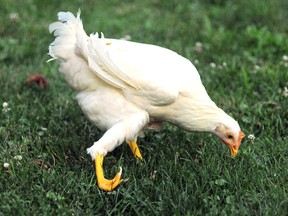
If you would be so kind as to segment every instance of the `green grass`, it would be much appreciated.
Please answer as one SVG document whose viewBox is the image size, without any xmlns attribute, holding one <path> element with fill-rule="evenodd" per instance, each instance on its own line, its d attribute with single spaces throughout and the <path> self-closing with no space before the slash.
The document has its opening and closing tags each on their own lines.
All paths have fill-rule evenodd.
<svg viewBox="0 0 288 216">
<path fill-rule="evenodd" d="M 201 1 L 166 1 L 162 0 L 146 1 L 85 1 L 45 1 L 28 0 L 24 2 L 13 0 L 1 0 L 0 5 L 0 90 L 0 105 L 6 101 L 11 109 L 7 113 L 0 111 L 0 215 L 130 215 L 286 215 L 288 210 L 288 98 L 282 95 L 283 88 L 288 86 L 288 68 L 281 57 L 288 54 L 288 25 L 287 18 L 288 4 L 286 0 L 262 1 L 258 0 L 248 1 L 205 0 Z M 129 34 L 134 41 L 157 44 L 174 50 L 195 62 L 207 90 L 214 101 L 238 121 L 246 135 L 254 134 L 256 138 L 253 142 L 246 137 L 241 146 L 239 156 L 233 160 L 228 154 L 228 150 L 215 136 L 201 133 L 189 133 L 167 124 L 160 132 L 148 132 L 144 138 L 139 140 L 140 149 L 145 160 L 142 164 L 136 163 L 129 149 L 124 144 L 106 156 L 105 170 L 108 177 L 112 177 L 121 165 L 124 169 L 123 177 L 130 179 L 112 192 L 102 192 L 96 185 L 94 166 L 85 150 L 101 137 L 102 133 L 86 119 L 74 99 L 74 93 L 67 85 L 57 70 L 56 62 L 47 63 L 47 48 L 54 38 L 47 31 L 49 23 L 56 21 L 57 12 L 62 10 L 76 12 L 81 7 L 84 26 L 88 33 L 98 31 L 104 32 L 106 37 L 119 38 Z M 45 90 L 24 81 L 31 75 L 40 72 L 48 79 L 49 85 Z M 203 52 L 195 52 L 194 47 L 196 42 L 203 43 Z M 10 20 L 9 15 L 13 12 L 17 12 L 20 18 L 16 21 Z M 5 172 L 3 163 L 9 163 L 10 167 Z M 17 155 L 22 155 L 22 160 L 18 161 L 13 158 Z M 215 68 L 210 67 L 212 62 L 216 64 Z M 223 66 L 224 61 L 228 67 Z"/>
</svg>

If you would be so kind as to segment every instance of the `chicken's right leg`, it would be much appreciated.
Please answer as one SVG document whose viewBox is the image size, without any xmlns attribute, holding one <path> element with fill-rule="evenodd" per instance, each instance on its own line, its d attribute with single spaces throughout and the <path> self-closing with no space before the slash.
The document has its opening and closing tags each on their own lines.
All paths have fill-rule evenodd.
<svg viewBox="0 0 288 216">
<path fill-rule="evenodd" d="M 129 145 L 129 146 L 135 158 L 138 159 L 143 160 L 143 159 L 138 146 L 135 140 L 133 140 L 126 143 Z"/>
</svg>

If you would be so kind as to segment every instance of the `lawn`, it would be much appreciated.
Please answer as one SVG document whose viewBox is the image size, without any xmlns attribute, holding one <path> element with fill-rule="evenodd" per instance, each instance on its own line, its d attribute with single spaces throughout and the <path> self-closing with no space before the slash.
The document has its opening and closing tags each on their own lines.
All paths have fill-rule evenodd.
<svg viewBox="0 0 288 216">
<path fill-rule="evenodd" d="M 73 1 L 1 0 L 0 5 L 0 191 L 0 215 L 177 215 L 286 215 L 288 211 L 288 20 L 288 0 L 249 0 L 238 1 L 212 0 L 178 1 L 174 0 L 132 1 L 87 1 L 81 0 Z M 85 29 L 89 33 L 98 31 L 104 32 L 106 37 L 121 38 L 129 35 L 133 41 L 156 44 L 173 50 L 186 57 L 194 63 L 211 98 L 223 109 L 237 119 L 246 136 L 240 148 L 239 155 L 234 159 L 229 156 L 227 148 L 214 135 L 203 133 L 189 133 L 166 123 L 160 132 L 147 132 L 144 138 L 139 138 L 139 145 L 144 159 L 143 163 L 137 163 L 126 144 L 117 148 L 105 158 L 106 177 L 112 177 L 121 165 L 123 169 L 123 177 L 129 180 L 111 192 L 104 192 L 98 189 L 95 177 L 94 165 L 85 150 L 101 137 L 102 132 L 87 120 L 74 99 L 75 95 L 58 72 L 56 62 L 48 62 L 48 45 L 54 40 L 48 31 L 48 25 L 56 20 L 58 11 L 69 11 L 76 13 L 79 7 L 82 12 L 82 17 Z M 41 88 L 35 84 L 26 82 L 27 78 L 40 72 L 48 81 L 48 88 Z"/>
</svg>

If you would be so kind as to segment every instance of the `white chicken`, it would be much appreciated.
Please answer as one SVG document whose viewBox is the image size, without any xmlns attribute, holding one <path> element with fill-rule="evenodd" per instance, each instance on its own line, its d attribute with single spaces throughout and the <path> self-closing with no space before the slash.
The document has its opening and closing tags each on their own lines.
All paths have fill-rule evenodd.
<svg viewBox="0 0 288 216">
<path fill-rule="evenodd" d="M 106 133 L 87 150 L 95 162 L 97 180 L 99 188 L 110 192 L 123 181 L 121 178 L 122 168 L 111 181 L 104 177 L 103 162 L 105 155 L 126 141 L 130 147 L 135 157 L 142 160 L 142 157 L 136 142 L 138 135 L 146 128 L 159 129 L 163 121 L 171 123 L 189 131 L 199 131 L 215 133 L 229 148 L 232 156 L 236 156 L 242 139 L 244 135 L 236 121 L 221 109 L 211 100 L 202 84 L 199 74 L 191 62 L 185 58 L 170 50 L 158 46 L 121 40 L 104 38 L 103 34 L 92 34 L 88 37 L 84 30 L 79 11 L 76 18 L 71 12 L 58 12 L 58 21 L 50 24 L 49 29 L 50 33 L 54 32 L 56 39 L 49 45 L 49 54 L 53 59 L 57 59 L 60 65 L 59 70 L 64 76 L 69 85 L 78 92 L 76 98 L 85 115 L 98 127 Z"/>
</svg>

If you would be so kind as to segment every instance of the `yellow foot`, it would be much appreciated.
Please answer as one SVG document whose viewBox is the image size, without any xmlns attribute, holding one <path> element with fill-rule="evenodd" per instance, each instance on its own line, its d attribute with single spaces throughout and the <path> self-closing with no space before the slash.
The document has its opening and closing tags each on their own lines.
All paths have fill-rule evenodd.
<svg viewBox="0 0 288 216">
<path fill-rule="evenodd" d="M 99 154 L 96 154 L 95 164 L 97 181 L 98 183 L 98 187 L 103 190 L 107 191 L 111 191 L 115 189 L 123 180 L 122 178 L 121 180 L 122 168 L 120 168 L 120 170 L 115 176 L 112 180 L 109 180 L 104 177 L 103 164 L 104 156 Z"/>
<path fill-rule="evenodd" d="M 143 159 L 137 144 L 135 140 L 128 142 L 128 144 L 133 154 L 136 159 L 141 159 L 141 160 Z"/>
</svg>

